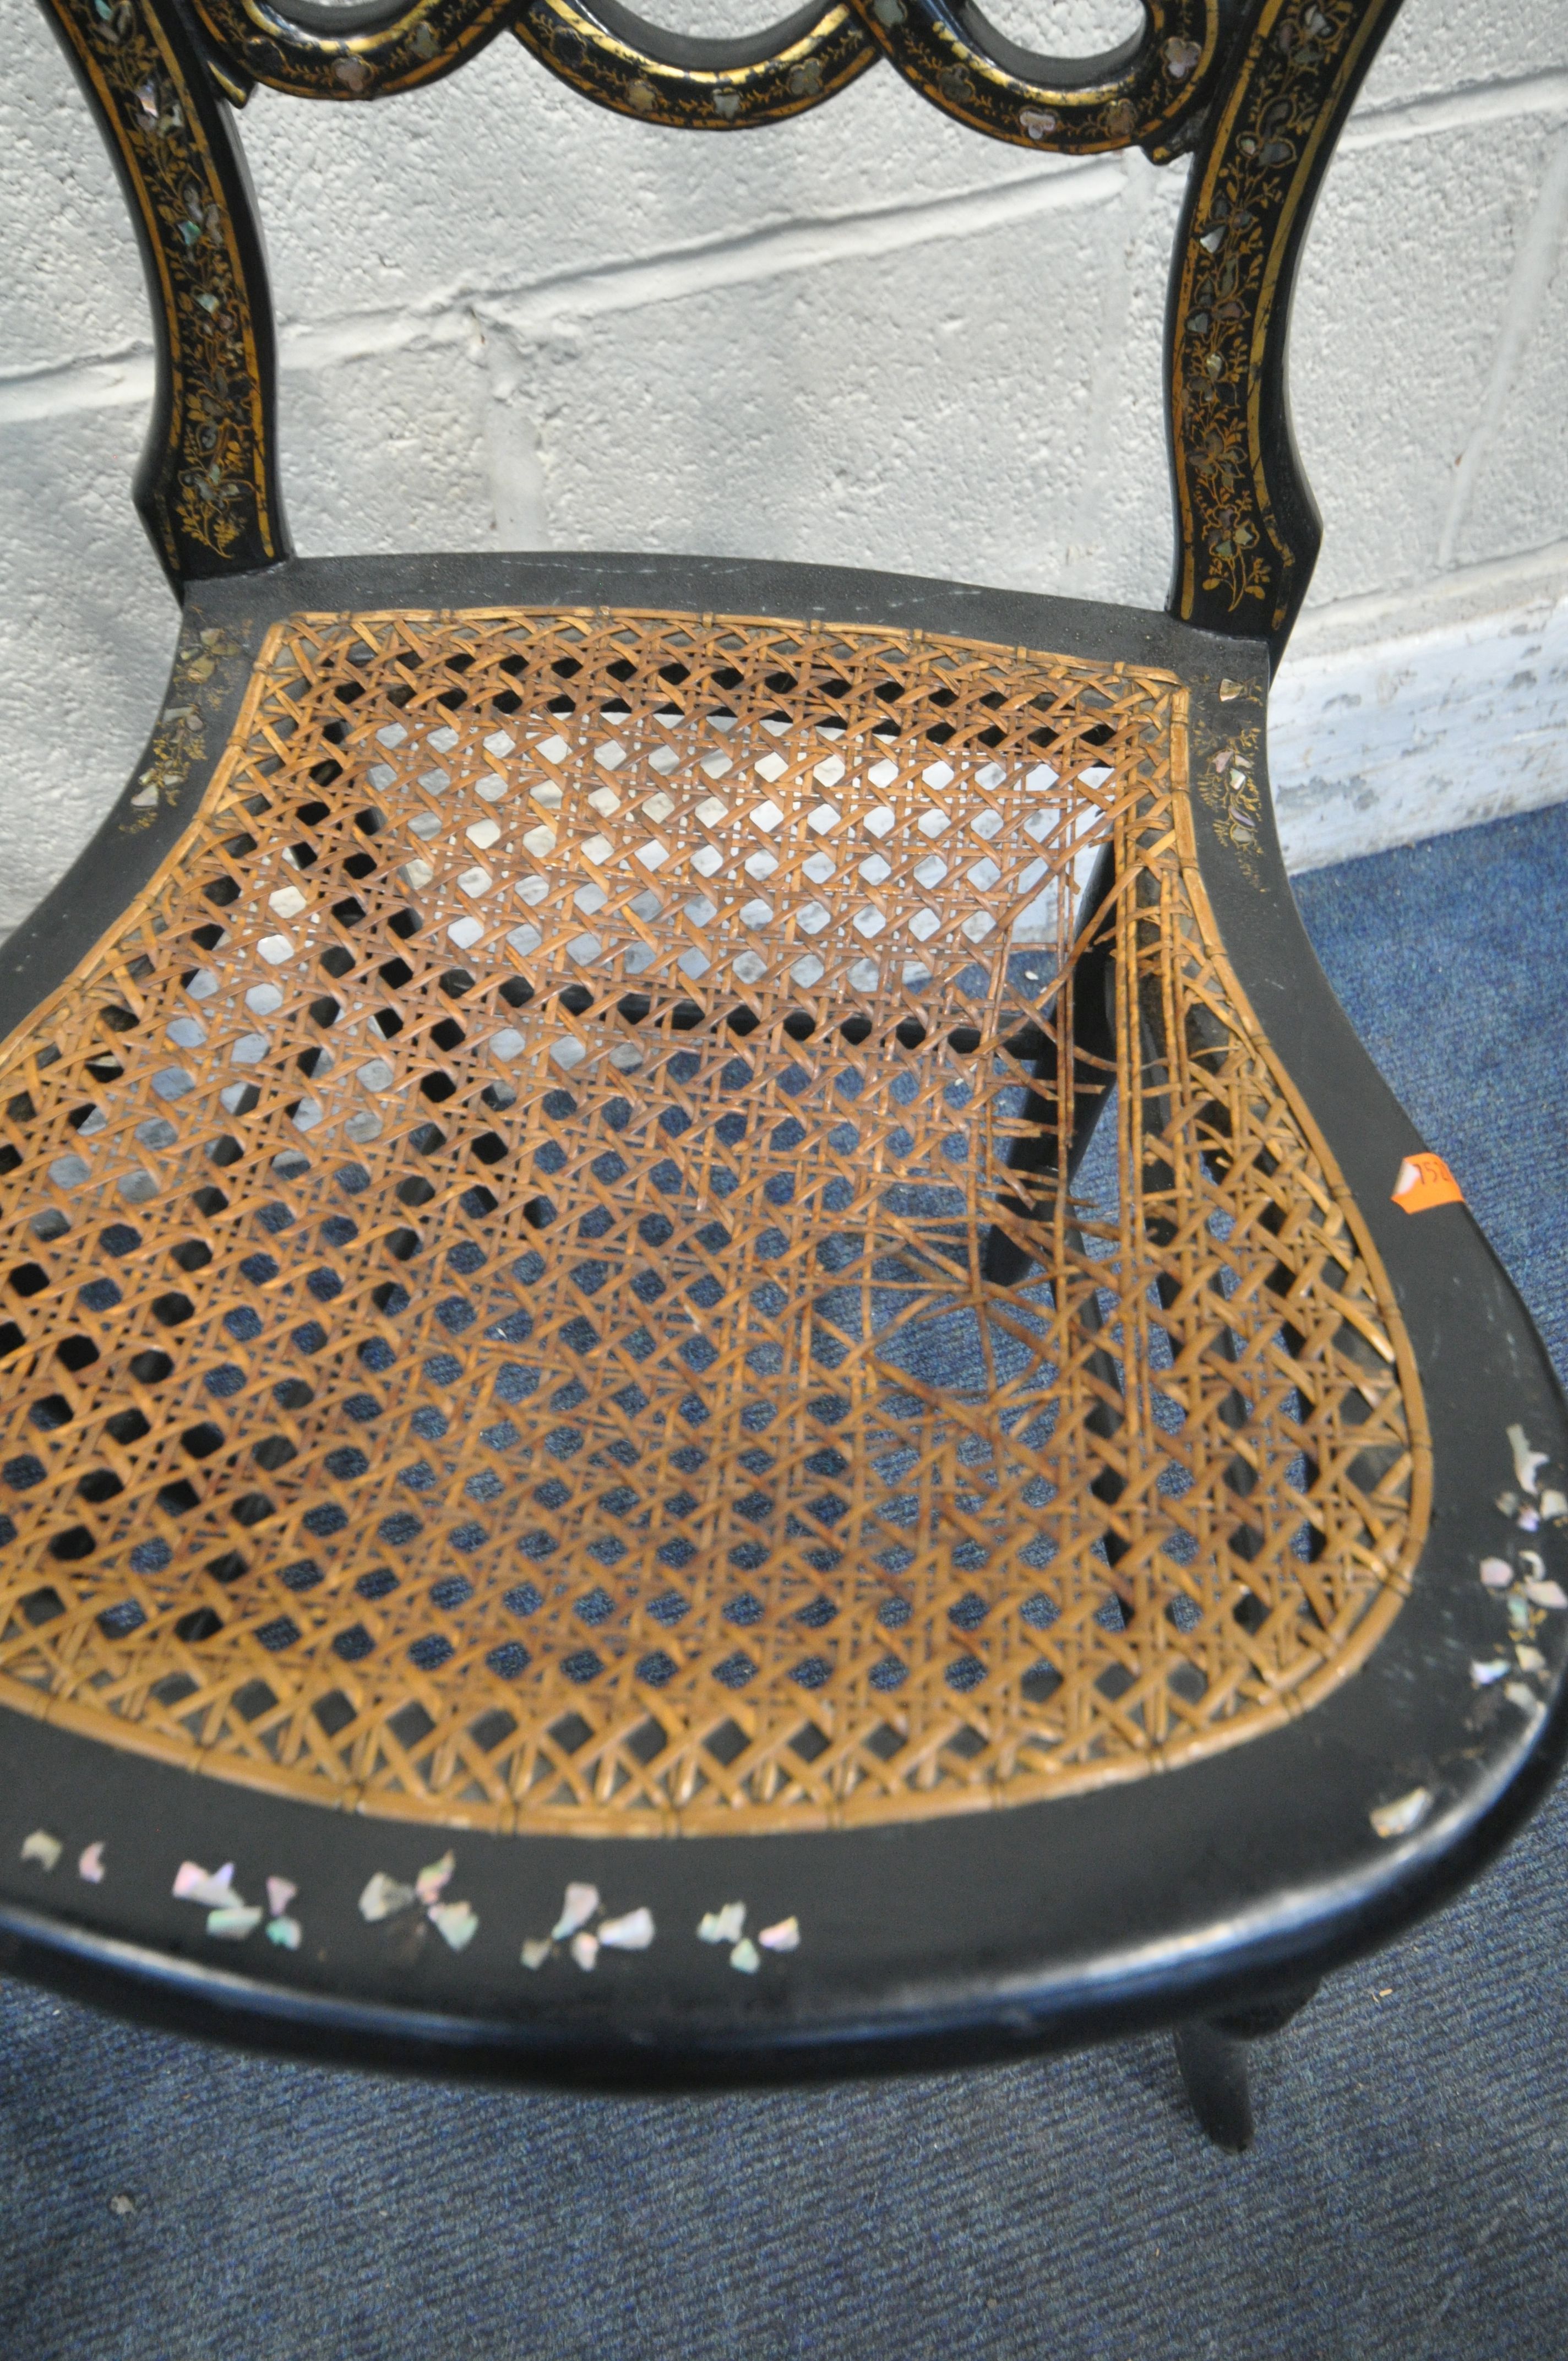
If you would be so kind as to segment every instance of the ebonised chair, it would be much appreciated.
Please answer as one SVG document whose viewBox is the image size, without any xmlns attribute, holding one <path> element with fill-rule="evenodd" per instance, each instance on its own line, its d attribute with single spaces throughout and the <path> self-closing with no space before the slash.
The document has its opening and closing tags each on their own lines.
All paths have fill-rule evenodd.
<svg viewBox="0 0 1568 2361">
<path fill-rule="evenodd" d="M 145 246 L 162 368 L 137 502 L 185 614 L 167 702 L 125 797 L 4 957 L 0 1931 L 21 1972 L 174 2026 L 330 2058 L 658 2087 L 1000 2058 L 1168 2023 L 1201 2118 L 1232 2146 L 1251 2135 L 1242 2039 L 1281 2024 L 1321 1976 L 1451 1894 L 1518 1825 L 1563 1752 L 1568 1441 L 1562 1400 L 1517 1295 L 1330 997 L 1285 884 L 1265 780 L 1265 697 L 1319 541 L 1285 412 L 1287 303 L 1312 196 L 1396 0 L 1147 0 L 1145 33 L 1113 57 L 1066 66 L 1020 51 L 962 0 L 830 0 L 734 44 L 671 38 L 600 0 L 396 0 L 358 17 L 272 0 L 44 0 L 109 140 Z M 358 103 L 442 75 L 503 30 L 587 98 L 651 122 L 740 131 L 818 104 L 883 58 L 945 113 L 1021 148 L 1194 157 L 1170 290 L 1168 388 L 1179 556 L 1165 614 L 827 568 L 626 555 L 292 558 L 275 475 L 273 325 L 233 115 L 254 85 Z"/>
</svg>

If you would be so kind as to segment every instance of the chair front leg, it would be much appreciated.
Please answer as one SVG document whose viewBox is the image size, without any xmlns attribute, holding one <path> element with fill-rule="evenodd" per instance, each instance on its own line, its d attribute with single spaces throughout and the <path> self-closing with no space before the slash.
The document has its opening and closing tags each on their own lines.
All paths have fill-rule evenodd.
<svg viewBox="0 0 1568 2361">
<path fill-rule="evenodd" d="M 1318 1987 L 1313 1983 L 1211 2019 L 1194 2019 L 1175 2027 L 1173 2037 L 1178 2065 L 1190 2103 L 1202 2128 L 1216 2144 L 1238 2154 L 1251 2146 L 1255 2133 L 1245 2044 L 1278 2032 L 1308 2004 Z"/>
</svg>

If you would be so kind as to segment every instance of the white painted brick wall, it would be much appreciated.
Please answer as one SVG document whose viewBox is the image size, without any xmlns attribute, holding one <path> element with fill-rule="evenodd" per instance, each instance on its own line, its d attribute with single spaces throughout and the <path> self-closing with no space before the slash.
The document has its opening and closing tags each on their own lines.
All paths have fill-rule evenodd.
<svg viewBox="0 0 1568 2361">
<path fill-rule="evenodd" d="M 241 119 L 268 229 L 283 335 L 282 445 L 288 508 L 301 550 L 620 546 L 828 559 L 1159 604 L 1171 558 L 1159 381 L 1164 278 L 1184 167 L 1158 172 L 1138 157 L 1068 163 L 996 148 L 945 121 L 882 68 L 812 116 L 749 137 L 705 138 L 623 123 L 578 101 L 504 38 L 444 84 L 374 108 L 310 105 L 258 92 Z M 1276 701 L 1273 764 L 1290 856 L 1300 866 L 1568 796 L 1568 0 L 1409 0 L 1359 105 L 1320 207 L 1303 270 L 1292 357 L 1297 431 L 1326 519 L 1325 552 Z M 175 614 L 126 496 L 144 430 L 151 364 L 140 270 L 104 149 L 41 15 L 14 0 L 0 111 L 0 817 L 12 853 L 0 882 L 0 928 L 15 923 L 80 847 L 139 752 L 171 648 Z M 1041 46 L 1091 48 L 1136 26 L 1137 0 L 992 0 L 1005 28 Z M 665 20 L 708 31 L 772 16 L 769 0 L 670 0 Z"/>
</svg>

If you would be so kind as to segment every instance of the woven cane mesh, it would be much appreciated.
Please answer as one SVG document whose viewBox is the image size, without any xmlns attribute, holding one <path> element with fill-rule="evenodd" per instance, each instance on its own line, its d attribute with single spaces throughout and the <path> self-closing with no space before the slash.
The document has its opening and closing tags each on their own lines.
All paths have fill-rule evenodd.
<svg viewBox="0 0 1568 2361">
<path fill-rule="evenodd" d="M 233 740 L 179 854 L 5 1051 L 0 1697 L 106 1739 L 292 1795 L 461 1824 L 609 1831 L 808 1827 L 1036 1797 L 1145 1771 L 1263 1730 L 1356 1665 L 1397 1608 L 1425 1518 L 1420 1411 L 1386 1282 L 1226 972 L 1185 839 L 1183 693 L 1169 675 L 894 632 L 620 611 L 297 616 L 269 637 Z M 1099 1206 L 1071 1196 L 1050 1150 L 1112 1074 L 1119 1192 Z M 1109 948 L 1106 1041 L 1072 1056 L 1063 973 Z M 1121 884 L 1082 933 L 1087 882 L 1110 847 Z M 1033 1257 L 1011 1287 L 995 1280 L 996 1232 Z M 1058 1037 L 1060 1085 L 1029 1075 Z"/>
</svg>

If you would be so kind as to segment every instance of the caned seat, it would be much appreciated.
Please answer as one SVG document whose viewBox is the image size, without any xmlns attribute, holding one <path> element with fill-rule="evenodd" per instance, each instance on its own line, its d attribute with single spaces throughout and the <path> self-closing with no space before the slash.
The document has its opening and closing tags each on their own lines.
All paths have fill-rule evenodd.
<svg viewBox="0 0 1568 2361">
<path fill-rule="evenodd" d="M 1278 862 L 1262 749 L 1268 668 L 1303 592 L 1316 535 L 1282 431 L 1283 301 L 1311 189 L 1389 5 L 1254 6 L 1226 51 L 1213 10 L 1166 6 L 1114 84 L 1050 83 L 942 9 L 842 11 L 732 65 L 603 15 L 566 36 L 548 12 L 423 5 L 367 34 L 316 32 L 238 0 L 200 0 L 201 42 L 165 0 L 50 0 L 159 256 L 167 392 L 140 498 L 186 609 L 169 693 L 145 759 L 95 843 L 9 948 L 3 979 L 0 1661 L 0 1916 L 27 1970 L 197 2028 L 341 2054 L 647 2082 L 980 2056 L 1177 2018 L 1190 2090 L 1218 2136 L 1247 2133 L 1232 2037 L 1283 2020 L 1319 1973 L 1449 1890 L 1513 1825 L 1559 1756 L 1567 1435 L 1545 1356 L 1447 1176 L 1377 1082 L 1310 958 Z M 254 76 L 336 97 L 400 86 L 503 23 L 606 104 L 723 128 L 824 95 L 878 54 L 981 128 L 1036 144 L 1201 146 L 1178 263 L 1171 360 L 1181 564 L 1168 617 L 864 574 L 696 558 L 291 559 L 272 476 L 266 290 L 224 110 Z M 243 370 L 215 376 L 213 346 L 248 335 Z"/>
<path fill-rule="evenodd" d="M 6 1071 L 26 1349 L 49 1374 L 7 1400 L 9 1684 L 72 1728 L 286 1794 L 480 1828 L 596 1832 L 841 1826 L 1069 1792 L 1203 1753 L 1270 1727 L 1353 1671 L 1398 1610 L 1429 1516 L 1430 1451 L 1401 1321 L 1371 1241 L 1230 970 L 1196 862 L 1188 806 L 1189 692 L 1170 667 L 1036 654 L 943 633 L 549 607 L 294 615 L 266 632 L 201 815 L 89 959 L 10 1040 Z M 1080 1195 L 1063 1153 L 1111 1093 L 1125 1205 Z"/>
</svg>

